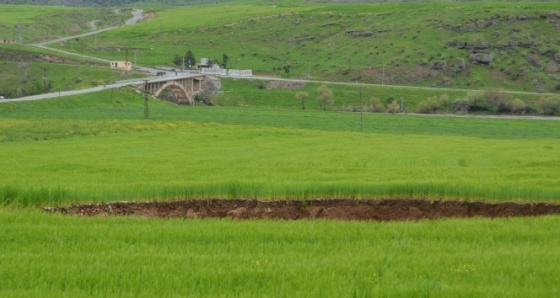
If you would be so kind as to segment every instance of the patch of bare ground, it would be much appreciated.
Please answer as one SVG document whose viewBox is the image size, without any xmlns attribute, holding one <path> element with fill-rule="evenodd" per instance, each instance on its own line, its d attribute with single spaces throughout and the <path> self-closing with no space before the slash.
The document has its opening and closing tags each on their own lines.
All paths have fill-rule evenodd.
<svg viewBox="0 0 560 298">
<path fill-rule="evenodd" d="M 354 220 L 371 221 L 399 221 L 448 218 L 485 217 L 491 218 L 504 217 L 518 217 L 560 214 L 560 205 L 544 203 L 516 203 L 512 202 L 498 203 L 463 201 L 395 199 L 373 200 L 334 199 L 286 200 L 273 201 L 212 199 L 210 200 L 194 200 L 143 202 L 120 202 L 78 205 L 67 207 L 46 207 L 45 211 L 77 216 L 133 216 L 171 218 L 223 218 L 246 219 L 278 219 L 287 220 L 310 219 Z"/>
<path fill-rule="evenodd" d="M 267 89 L 282 88 L 290 90 L 293 90 L 301 88 L 305 86 L 305 82 L 289 81 L 279 81 L 273 80 L 275 81 L 270 81 L 266 86 Z"/>
</svg>

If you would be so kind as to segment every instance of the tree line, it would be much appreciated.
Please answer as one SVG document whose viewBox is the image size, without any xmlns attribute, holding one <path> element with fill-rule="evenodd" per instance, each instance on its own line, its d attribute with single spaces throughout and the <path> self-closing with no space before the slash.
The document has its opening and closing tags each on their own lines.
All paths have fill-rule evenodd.
<svg viewBox="0 0 560 298">
<path fill-rule="evenodd" d="M 172 61 L 175 66 L 181 67 L 183 66 L 187 68 L 191 68 L 197 65 L 196 60 L 193 51 L 189 49 L 184 55 L 175 54 L 175 55 Z M 227 69 L 230 60 L 231 60 L 230 56 L 224 53 L 220 59 L 207 58 L 208 60 L 208 65 L 212 65 L 217 64 L 222 68 Z"/>
</svg>

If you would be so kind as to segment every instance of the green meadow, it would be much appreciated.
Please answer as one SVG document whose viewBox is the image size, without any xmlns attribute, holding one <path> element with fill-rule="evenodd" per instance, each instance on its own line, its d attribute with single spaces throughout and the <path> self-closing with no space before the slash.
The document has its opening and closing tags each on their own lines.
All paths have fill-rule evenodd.
<svg viewBox="0 0 560 298">
<path fill-rule="evenodd" d="M 45 204 L 140 199 L 213 198 L 361 198 L 402 197 L 427 198 L 542 201 L 555 201 L 560 190 L 558 186 L 559 162 L 556 152 L 560 143 L 560 122 L 552 120 L 434 117 L 407 115 L 312 111 L 250 107 L 180 107 L 166 102 L 150 101 L 150 119 L 143 119 L 144 109 L 142 98 L 131 90 L 123 89 L 78 97 L 0 105 L 1 122 L 0 131 L 0 154 L 11 157 L 3 161 L 3 175 L 0 197 L 4 204 L 40 206 Z"/>
<path fill-rule="evenodd" d="M 293 106 L 181 106 L 149 99 L 149 119 L 144 119 L 144 99 L 136 91 L 125 88 L 86 95 L 48 100 L 0 104 L 0 146 L 2 177 L 0 184 L 0 294 L 4 297 L 116 296 L 123 297 L 174 296 L 268 296 L 313 297 L 336 296 L 464 296 L 557 297 L 559 290 L 558 260 L 558 216 L 509 219 L 451 219 L 434 221 L 379 223 L 372 222 L 163 219 L 102 217 L 82 218 L 43 213 L 39 208 L 89 202 L 215 198 L 301 199 L 312 198 L 415 198 L 499 201 L 558 202 L 560 122 L 553 120 L 449 117 L 379 114 L 357 113 L 299 109 L 299 102 L 292 94 Z"/>
<path fill-rule="evenodd" d="M 560 291 L 558 248 L 560 244 L 559 217 L 508 219 L 458 219 L 437 221 L 377 223 L 372 222 L 229 220 L 196 220 L 99 217 L 95 218 L 79 218 L 48 214 L 33 210 L 4 210 L 0 211 L 0 294 L 4 297 L 151 297 L 155 296 L 178 297 L 245 297 L 249 296 L 270 297 L 408 297 L 412 296 L 433 297 L 451 296 L 470 297 L 556 297 Z"/>
</svg>

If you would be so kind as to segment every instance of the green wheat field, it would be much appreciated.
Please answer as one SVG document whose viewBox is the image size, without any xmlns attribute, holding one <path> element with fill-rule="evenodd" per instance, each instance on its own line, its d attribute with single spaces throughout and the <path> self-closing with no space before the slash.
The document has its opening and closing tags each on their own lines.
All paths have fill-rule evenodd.
<svg viewBox="0 0 560 298">
<path fill-rule="evenodd" d="M 144 119 L 143 98 L 132 90 L 122 89 L 95 94 L 34 102 L 6 103 L 0 104 L 0 147 L 2 175 L 0 190 L 0 290 L 3 297 L 90 296 L 152 297 L 157 296 L 231 297 L 418 296 L 475 296 L 552 297 L 559 295 L 559 223 L 559 216 L 507 219 L 454 219 L 434 221 L 377 223 L 370 222 L 235 220 L 223 219 L 76 218 L 44 213 L 37 207 L 128 200 L 166 200 L 186 198 L 256 198 L 265 200 L 287 198 L 420 198 L 499 201 L 558 202 L 560 169 L 560 122 L 552 120 L 437 117 L 364 113 L 362 133 L 359 113 L 244 106 L 184 107 L 153 100 L 149 102 L 149 119 Z"/>
<path fill-rule="evenodd" d="M 560 297 L 560 215 L 525 218 L 475 218 L 389 222 L 306 220 L 299 221 L 122 217 L 79 217 L 43 212 L 44 207 L 120 201 L 164 201 L 186 199 L 400 199 L 453 200 L 493 202 L 560 203 L 560 125 L 559 117 L 519 117 L 487 115 L 434 115 L 370 113 L 376 99 L 384 105 L 402 99 L 412 112 L 428 97 L 464 99 L 472 92 L 504 90 L 537 112 L 540 99 L 557 95 L 560 88 L 558 74 L 546 66 L 556 66 L 560 8 L 557 2 L 481 2 L 379 3 L 328 3 L 294 0 L 270 1 L 244 0 L 185 7 L 167 7 L 149 0 L 138 3 L 147 17 L 136 25 L 50 45 L 57 49 L 115 60 L 125 60 L 125 52 L 106 50 L 115 47 L 141 48 L 133 58 L 140 65 L 174 67 L 172 57 L 193 48 L 197 59 L 230 57 L 229 68 L 253 69 L 255 74 L 314 81 L 295 88 L 267 88 L 267 80 L 222 79 L 222 93 L 214 98 L 216 106 L 180 106 L 150 98 L 147 112 L 143 96 L 131 88 L 107 89 L 98 93 L 36 101 L 0 102 L 0 297 Z M 107 65 L 20 44 L 0 47 L 0 90 L 22 96 L 43 90 L 43 72 L 47 69 L 50 92 L 91 87 L 139 76 L 107 70 Z M 122 25 L 133 9 L 0 5 L 0 37 L 15 41 L 21 31 L 24 44 L 92 31 L 89 20 L 97 20 L 98 29 Z M 456 67 L 470 52 L 448 45 L 447 41 L 500 45 L 524 41 L 532 46 L 491 52 L 495 57 L 492 66 L 471 65 L 467 71 Z M 347 82 L 327 85 L 334 92 L 334 102 L 324 111 L 316 98 L 321 81 Z M 37 56 L 48 53 L 68 59 L 63 63 L 54 63 Z M 308 92 L 304 111 L 296 92 Z M 483 28 L 485 21 L 495 19 L 497 24 Z M 438 85 L 443 78 L 452 80 L 446 85 Z"/>
</svg>

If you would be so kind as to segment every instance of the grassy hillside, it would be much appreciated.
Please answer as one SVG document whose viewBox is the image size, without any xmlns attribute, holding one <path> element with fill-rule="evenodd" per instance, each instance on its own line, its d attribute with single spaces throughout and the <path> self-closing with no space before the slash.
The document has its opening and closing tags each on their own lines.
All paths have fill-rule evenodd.
<svg viewBox="0 0 560 298">
<path fill-rule="evenodd" d="M 24 48 L 17 46 L 0 47 L 0 66 L 0 95 L 9 98 L 19 97 L 43 93 L 87 88 L 126 79 L 143 76 L 134 72 L 126 73 L 109 69 L 108 65 L 86 60 L 78 60 L 62 57 L 58 55 L 45 53 L 41 50 L 32 48 Z M 46 73 L 46 82 L 43 78 Z"/>
<path fill-rule="evenodd" d="M 166 9 L 156 11 L 141 24 L 107 33 L 97 38 L 100 44 L 110 46 L 124 43 L 129 46 L 151 48 L 141 58 L 142 63 L 152 65 L 170 65 L 174 54 L 183 54 L 190 48 L 198 58 L 205 57 L 221 60 L 224 53 L 230 57 L 228 67 L 253 69 L 260 73 L 282 76 L 377 83 L 470 88 L 499 88 L 524 91 L 554 91 L 560 83 L 558 73 L 560 58 L 558 51 L 560 18 L 560 8 L 557 3 L 498 2 L 367 4 L 312 4 L 301 2 L 278 2 L 274 3 L 239 4 Z M 80 40 L 61 45 L 64 49 L 91 48 L 92 40 Z M 108 57 L 106 53 L 91 51 L 91 54 Z M 289 65 L 289 74 L 284 70 Z"/>
<path fill-rule="evenodd" d="M 125 20 L 131 17 L 130 9 L 95 8 L 97 9 L 85 8 L 73 8 L 58 6 L 5 5 L 0 5 L 0 40 L 4 39 L 19 42 L 19 32 L 21 32 L 22 43 L 31 43 L 45 41 L 78 34 L 91 31 L 90 21 L 96 20 L 95 24 L 97 28 L 101 28 L 120 25 L 124 24 Z"/>
</svg>

